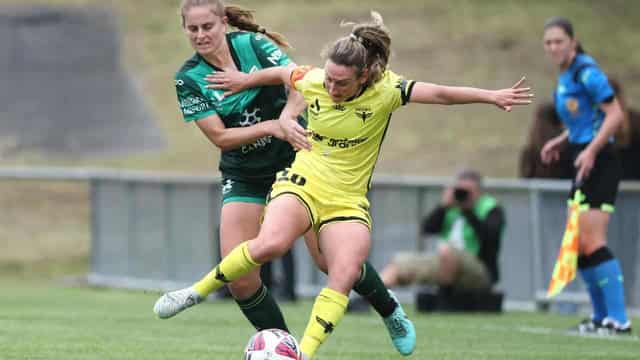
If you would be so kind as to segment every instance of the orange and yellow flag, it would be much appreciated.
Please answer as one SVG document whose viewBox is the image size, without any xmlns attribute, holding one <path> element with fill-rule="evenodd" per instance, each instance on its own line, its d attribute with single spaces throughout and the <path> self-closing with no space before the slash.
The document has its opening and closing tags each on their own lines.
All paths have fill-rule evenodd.
<svg viewBox="0 0 640 360">
<path fill-rule="evenodd" d="M 565 232 L 563 236 L 561 247 L 557 258 L 547 292 L 547 298 L 553 297 L 561 292 L 564 287 L 576 277 L 578 253 L 578 242 L 579 216 L 581 212 L 586 210 L 588 206 L 581 204 L 585 197 L 580 190 L 576 190 L 573 198 L 569 202 L 569 212 Z"/>
</svg>

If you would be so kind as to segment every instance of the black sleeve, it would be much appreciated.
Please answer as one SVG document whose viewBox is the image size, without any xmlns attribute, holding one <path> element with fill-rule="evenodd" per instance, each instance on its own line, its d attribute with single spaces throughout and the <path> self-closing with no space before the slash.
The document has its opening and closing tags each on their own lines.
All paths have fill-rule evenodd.
<svg viewBox="0 0 640 360">
<path fill-rule="evenodd" d="M 497 253 L 499 247 L 500 237 L 504 223 L 504 213 L 501 207 L 497 206 L 489 212 L 486 219 L 482 221 L 474 214 L 472 210 L 466 210 L 462 212 L 465 218 L 474 230 L 475 233 L 481 244 L 480 245 L 486 253 Z"/>
<path fill-rule="evenodd" d="M 440 233 L 442 229 L 445 215 L 447 208 L 443 206 L 439 206 L 432 210 L 431 212 L 424 220 L 421 227 L 421 231 L 422 235 L 429 234 L 433 234 Z"/>
</svg>

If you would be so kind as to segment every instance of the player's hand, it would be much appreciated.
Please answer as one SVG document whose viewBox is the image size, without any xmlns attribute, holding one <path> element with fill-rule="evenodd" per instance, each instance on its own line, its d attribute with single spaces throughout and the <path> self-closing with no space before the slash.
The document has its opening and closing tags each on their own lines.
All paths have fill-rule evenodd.
<svg viewBox="0 0 640 360">
<path fill-rule="evenodd" d="M 493 91 L 494 104 L 509 113 L 514 105 L 526 105 L 531 104 L 534 96 L 531 92 L 531 88 L 523 86 L 526 79 L 524 76 L 510 88 Z"/>
<path fill-rule="evenodd" d="M 575 161 L 574 165 L 577 169 L 576 182 L 583 182 L 589 175 L 594 166 L 596 155 L 591 149 L 585 148 L 578 156 Z"/>
<path fill-rule="evenodd" d="M 221 89 L 225 90 L 224 95 L 225 97 L 239 92 L 245 89 L 249 75 L 245 73 L 238 71 L 222 71 L 210 74 L 205 77 L 205 80 L 211 84 L 206 86 L 206 88 L 215 89 Z"/>
<path fill-rule="evenodd" d="M 277 120 L 270 120 L 266 122 L 268 125 L 268 131 L 270 135 L 284 141 L 287 141 L 286 135 L 280 124 L 279 120 L 275 119 Z"/>
<path fill-rule="evenodd" d="M 307 136 L 307 130 L 302 127 L 297 121 L 296 119 L 287 117 L 281 117 L 278 122 L 284 134 L 284 140 L 288 141 L 292 145 L 296 151 L 303 149 L 307 150 L 311 150 L 311 145 Z"/>
<path fill-rule="evenodd" d="M 548 141 L 543 147 L 540 154 L 542 162 L 547 165 L 551 163 L 559 160 L 560 156 L 560 148 L 562 144 L 558 137 L 557 137 Z"/>
</svg>

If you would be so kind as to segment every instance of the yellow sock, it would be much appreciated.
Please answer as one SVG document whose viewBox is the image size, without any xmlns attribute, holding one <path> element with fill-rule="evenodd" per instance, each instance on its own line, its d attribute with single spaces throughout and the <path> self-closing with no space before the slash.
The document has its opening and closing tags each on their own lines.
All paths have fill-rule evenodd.
<svg viewBox="0 0 640 360">
<path fill-rule="evenodd" d="M 205 298 L 212 292 L 218 289 L 227 283 L 231 282 L 240 277 L 241 277 L 260 265 L 251 258 L 248 249 L 248 242 L 244 242 L 232 250 L 211 272 L 206 275 L 199 281 L 193 285 L 197 293 Z"/>
<path fill-rule="evenodd" d="M 311 313 L 311 317 L 300 343 L 301 350 L 309 359 L 312 358 L 319 346 L 323 343 L 333 330 L 337 326 L 344 315 L 348 302 L 348 297 L 329 288 L 324 288 L 317 297 Z"/>
</svg>

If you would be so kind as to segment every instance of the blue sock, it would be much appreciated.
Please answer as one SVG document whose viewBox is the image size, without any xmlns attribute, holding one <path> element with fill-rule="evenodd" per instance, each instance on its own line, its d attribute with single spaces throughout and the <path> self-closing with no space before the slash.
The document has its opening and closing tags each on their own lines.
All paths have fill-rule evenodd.
<svg viewBox="0 0 640 360">
<path fill-rule="evenodd" d="M 598 265 L 592 268 L 594 272 L 594 279 L 597 283 L 603 294 L 608 317 L 623 325 L 627 323 L 628 319 L 626 315 L 622 272 L 618 260 L 614 258 Z"/>
<path fill-rule="evenodd" d="M 607 315 L 607 309 L 605 303 L 605 299 L 602 290 L 595 279 L 596 279 L 595 269 L 593 266 L 588 268 L 583 268 L 578 270 L 585 283 L 590 297 L 593 308 L 592 320 L 597 322 L 601 322 Z"/>
</svg>

